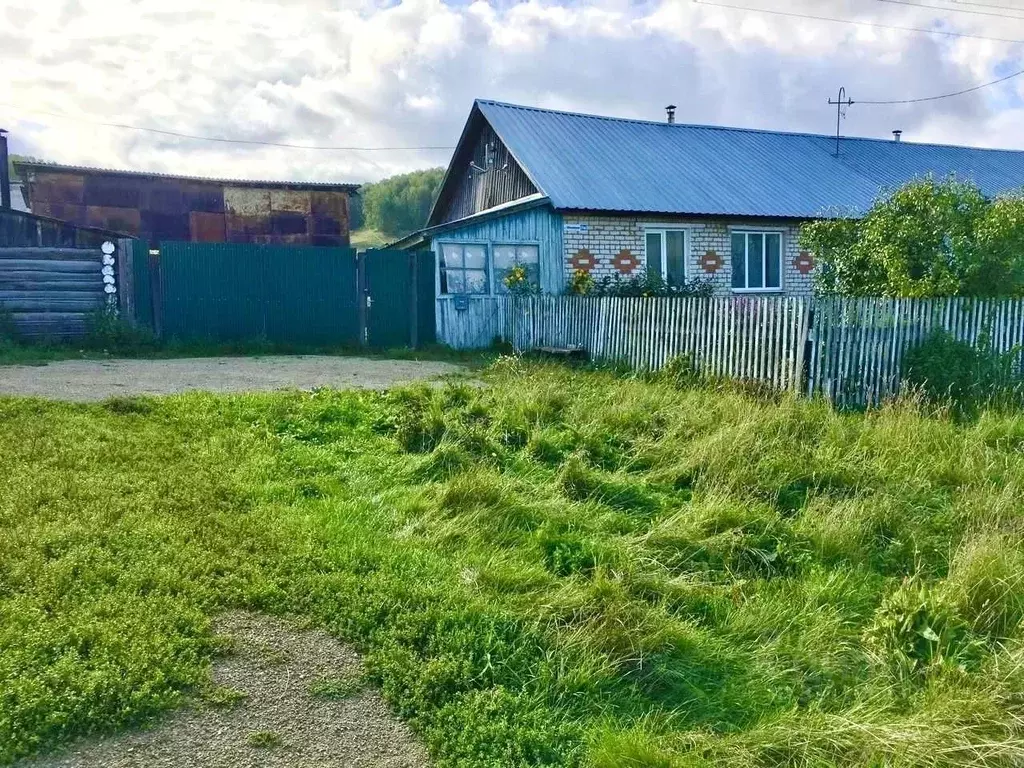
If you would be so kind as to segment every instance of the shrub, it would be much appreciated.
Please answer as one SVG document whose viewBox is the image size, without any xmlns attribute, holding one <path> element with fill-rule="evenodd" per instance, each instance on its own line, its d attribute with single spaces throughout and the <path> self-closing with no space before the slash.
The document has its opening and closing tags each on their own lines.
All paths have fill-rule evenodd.
<svg viewBox="0 0 1024 768">
<path fill-rule="evenodd" d="M 1016 366 L 1019 350 L 1001 354 L 992 349 L 987 337 L 982 338 L 977 347 L 955 338 L 945 330 L 937 329 L 921 344 L 906 353 L 907 381 L 933 403 L 950 403 L 961 411 L 974 410 L 989 402 L 1006 402 L 1020 399 L 1022 392 L 1022 381 Z"/>
<path fill-rule="evenodd" d="M 715 292 L 712 282 L 697 278 L 681 283 L 675 283 L 664 279 L 658 271 L 646 270 L 641 273 L 628 278 L 606 276 L 595 282 L 588 293 L 595 296 L 630 297 L 710 297 Z"/>
<path fill-rule="evenodd" d="M 816 254 L 820 265 L 815 277 L 820 291 L 845 295 L 926 297 L 937 296 L 1020 296 L 1024 290 L 1024 261 L 1019 257 L 1024 243 L 1024 199 L 1019 195 L 988 200 L 975 184 L 951 178 L 939 180 L 929 178 L 914 181 L 879 199 L 861 219 L 844 217 L 822 218 L 802 226 L 800 246 Z"/>
<path fill-rule="evenodd" d="M 136 352 L 156 347 L 156 338 L 149 329 L 131 325 L 119 316 L 115 309 L 111 307 L 97 311 L 88 317 L 86 323 L 86 336 L 83 342 L 84 347 L 122 353 Z"/>
</svg>

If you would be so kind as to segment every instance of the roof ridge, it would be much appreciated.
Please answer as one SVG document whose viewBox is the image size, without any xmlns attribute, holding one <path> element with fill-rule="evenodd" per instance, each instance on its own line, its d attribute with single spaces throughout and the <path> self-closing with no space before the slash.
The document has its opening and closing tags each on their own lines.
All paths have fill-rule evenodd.
<svg viewBox="0 0 1024 768">
<path fill-rule="evenodd" d="M 332 187 L 357 189 L 362 184 L 351 182 L 333 182 L 235 178 L 196 176 L 160 172 L 96 167 L 98 166 L 76 165 L 42 161 L 15 159 L 13 165 L 24 168 L 57 171 L 101 173 L 137 177 L 151 177 L 196 182 L 219 183 L 247 185 L 275 185 Z"/>
<path fill-rule="evenodd" d="M 835 141 L 836 135 L 823 134 L 800 131 L 790 131 L 695 123 L 669 123 L 662 121 L 604 115 L 524 105 L 478 98 L 475 103 L 526 111 L 538 112 L 605 121 L 658 126 L 669 128 L 686 128 L 759 134 L 800 137 Z M 918 147 L 947 148 L 951 149 L 1024 154 L 1024 149 L 995 148 L 933 142 L 919 142 L 902 139 L 901 144 Z M 842 141 L 857 141 L 883 143 L 887 145 L 896 144 L 893 140 L 888 138 L 857 136 L 842 136 Z"/>
</svg>

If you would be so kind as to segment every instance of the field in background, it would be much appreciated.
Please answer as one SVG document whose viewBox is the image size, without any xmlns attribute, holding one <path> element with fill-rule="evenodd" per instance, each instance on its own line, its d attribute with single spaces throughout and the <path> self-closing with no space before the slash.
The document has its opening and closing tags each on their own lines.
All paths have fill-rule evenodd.
<svg viewBox="0 0 1024 768">
<path fill-rule="evenodd" d="M 420 733 L 440 765 L 744 766 L 813 765 L 1015 765 L 1024 760 L 1022 497 L 1024 493 L 1024 414 L 989 412 L 966 424 L 924 413 L 911 402 L 864 414 L 838 414 L 822 403 L 687 386 L 669 375 L 629 378 L 501 359 L 486 376 L 489 387 L 410 388 L 388 394 L 327 392 L 240 396 L 195 395 L 78 406 L 0 399 L 0 529 L 0 763 L 92 733 L 144 721 L 199 690 L 216 646 L 209 617 L 231 606 L 304 616 L 366 651 L 370 677 Z"/>
<path fill-rule="evenodd" d="M 380 248 L 398 238 L 390 237 L 380 231 L 367 227 L 350 232 L 350 246 L 359 250 L 374 248 Z"/>
</svg>

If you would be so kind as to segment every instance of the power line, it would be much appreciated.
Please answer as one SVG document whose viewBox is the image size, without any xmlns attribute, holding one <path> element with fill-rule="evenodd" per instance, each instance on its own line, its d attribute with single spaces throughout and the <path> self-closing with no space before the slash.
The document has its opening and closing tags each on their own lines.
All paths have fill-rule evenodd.
<svg viewBox="0 0 1024 768">
<path fill-rule="evenodd" d="M 833 17 L 829 17 L 770 9 L 736 5 L 710 0 L 692 0 L 697 4 L 751 12 L 768 14 L 793 18 L 798 18 L 879 28 L 959 38 L 974 39 L 1015 44 L 1024 44 L 1024 40 L 991 37 L 972 34 L 923 28 L 902 26 Z"/>
<path fill-rule="evenodd" d="M 1016 16 L 988 11 L 956 8 L 929 4 L 918 2 L 911 2 L 911 0 L 877 0 L 880 2 L 900 5 L 917 8 L 947 11 L 965 14 L 971 14 L 999 18 L 1024 20 L 1024 16 Z"/>
<path fill-rule="evenodd" d="M 1024 8 L 1012 6 L 978 2 L 974 2 L 970 0 L 950 0 L 952 3 L 960 5 L 967 5 L 986 8 L 990 8 L 1017 11 L 1024 11 Z"/>
<path fill-rule="evenodd" d="M 119 129 L 139 131 L 187 139 L 223 143 L 325 151 L 363 151 L 367 152 L 384 151 L 453 150 L 454 146 L 402 146 L 380 147 L 350 146 L 328 146 L 306 145 L 256 140 L 203 136 L 149 127 L 98 121 L 87 118 L 42 110 L 26 109 L 7 104 L 1 105 L 23 112 L 34 114 L 41 114 L 89 124 Z"/>
<path fill-rule="evenodd" d="M 909 104 L 934 101 L 962 95 L 990 87 L 1017 77 L 1024 75 L 1024 69 L 1011 74 L 989 82 L 951 93 L 934 96 L 911 99 L 897 100 L 858 100 L 856 104 L 879 105 L 886 105 Z"/>
</svg>

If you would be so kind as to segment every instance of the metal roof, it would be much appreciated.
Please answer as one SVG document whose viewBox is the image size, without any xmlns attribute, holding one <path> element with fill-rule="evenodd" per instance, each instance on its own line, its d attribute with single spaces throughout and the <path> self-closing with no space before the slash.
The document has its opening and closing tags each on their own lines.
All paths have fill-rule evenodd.
<svg viewBox="0 0 1024 768">
<path fill-rule="evenodd" d="M 839 213 L 852 216 L 867 210 L 882 191 L 929 174 L 973 180 L 988 197 L 1024 187 L 1024 151 L 996 150 L 861 138 L 842 138 L 839 157 L 835 156 L 835 136 L 642 121 L 548 110 L 477 99 L 475 104 L 541 192 L 549 197 L 555 209 L 714 215 L 810 218 Z"/>
<path fill-rule="evenodd" d="M 14 161 L 14 167 L 20 170 L 59 173 L 100 174 L 136 178 L 152 178 L 227 185 L 266 188 L 307 189 L 358 192 L 359 184 L 298 181 L 236 179 L 186 176 L 152 172 L 108 169 L 85 166 L 64 165 L 42 162 Z"/>
</svg>

